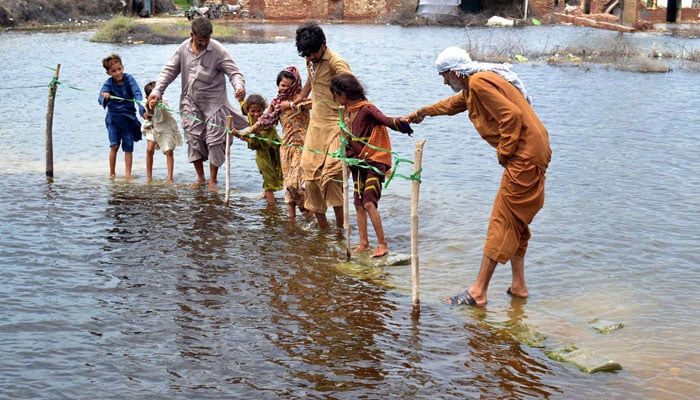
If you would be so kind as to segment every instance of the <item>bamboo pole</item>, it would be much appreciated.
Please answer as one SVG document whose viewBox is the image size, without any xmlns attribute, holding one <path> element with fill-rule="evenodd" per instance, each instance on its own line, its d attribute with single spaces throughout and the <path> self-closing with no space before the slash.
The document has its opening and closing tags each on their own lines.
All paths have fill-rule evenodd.
<svg viewBox="0 0 700 400">
<path fill-rule="evenodd" d="M 48 106 L 46 120 L 47 120 L 46 127 L 46 176 L 51 179 L 54 177 L 53 159 L 52 129 L 54 110 L 54 103 L 57 90 L 57 87 L 61 64 L 57 64 L 53 79 L 49 87 Z"/>
<path fill-rule="evenodd" d="M 229 207 L 230 193 L 230 168 L 231 164 L 230 160 L 230 156 L 231 138 L 233 126 L 233 118 L 230 114 L 228 117 L 227 115 L 226 130 L 226 146 L 225 151 L 226 157 L 225 180 L 225 206 Z"/>
<path fill-rule="evenodd" d="M 418 242 L 418 207 L 420 180 L 413 180 L 412 185 L 411 212 L 411 254 L 412 276 L 412 287 L 413 309 L 414 313 L 420 311 L 419 284 L 419 265 Z M 422 157 L 425 140 L 415 142 L 414 165 L 414 174 L 419 175 L 422 168 Z"/>
<path fill-rule="evenodd" d="M 343 200 L 344 204 L 343 208 L 344 220 L 343 225 L 345 233 L 346 251 L 346 260 L 351 260 L 351 251 L 350 236 L 351 232 L 349 218 L 349 193 L 348 186 L 349 180 L 348 165 L 346 161 L 346 150 L 341 139 L 340 144 L 340 148 L 342 160 L 343 191 Z M 343 119 L 344 106 L 339 106 L 339 117 Z M 341 136 L 345 134 L 341 132 Z"/>
<path fill-rule="evenodd" d="M 350 240 L 351 230 L 349 220 L 349 188 L 348 190 L 349 179 L 348 166 L 346 161 L 343 161 L 343 189 L 344 211 L 343 209 L 344 217 L 344 225 L 346 248 L 346 259 L 349 260 L 351 259 L 351 247 Z M 342 152 L 342 156 L 345 157 L 345 150 L 343 146 Z"/>
</svg>

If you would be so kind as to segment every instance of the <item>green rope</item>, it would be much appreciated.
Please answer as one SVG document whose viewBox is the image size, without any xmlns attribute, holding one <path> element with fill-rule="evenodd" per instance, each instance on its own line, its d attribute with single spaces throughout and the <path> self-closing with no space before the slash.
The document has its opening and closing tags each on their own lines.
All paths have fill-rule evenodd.
<svg viewBox="0 0 700 400">
<path fill-rule="evenodd" d="M 416 180 L 420 182 L 420 178 L 415 178 L 416 173 L 409 176 L 398 174 L 396 172 L 400 163 L 405 162 L 413 164 L 413 161 L 399 157 L 397 153 L 390 150 L 369 143 L 354 135 L 345 123 L 343 115 L 342 108 L 339 108 L 339 126 L 352 140 L 360 142 L 369 147 L 377 151 L 389 153 L 394 157 L 393 162 L 394 166 L 384 185 L 385 188 L 388 187 L 392 179 L 397 176 L 412 180 Z M 380 175 L 386 175 L 379 169 L 369 164 L 366 160 L 350 158 L 343 159 L 350 165 L 357 167 L 369 169 Z M 342 136 L 341 141 L 341 146 L 347 146 L 347 136 Z"/>
<path fill-rule="evenodd" d="M 348 136 L 366 145 L 374 150 L 391 153 L 394 158 L 393 161 L 394 166 L 384 185 L 387 188 L 389 183 L 396 177 L 420 182 L 420 170 L 409 175 L 397 174 L 398 166 L 402 163 L 414 164 L 412 160 L 399 157 L 398 153 L 374 145 L 366 142 L 354 135 L 352 133 L 345 123 L 341 108 L 339 108 L 339 128 L 348 135 L 341 135 L 340 141 L 343 148 L 348 145 Z M 371 169 L 376 173 L 380 175 L 387 175 L 372 165 L 368 164 L 366 160 L 354 158 L 349 158 L 342 155 L 342 149 L 340 146 L 337 150 L 331 153 L 325 153 L 328 156 L 345 162 L 350 166 L 361 168 Z M 247 131 L 242 131 L 237 134 L 243 136 L 257 140 L 264 141 L 277 145 L 292 147 L 317 154 L 323 154 L 325 152 L 315 149 L 310 149 L 299 145 L 291 144 L 285 144 L 278 140 L 256 135 Z M 196 116 L 181 112 L 166 106 L 160 100 L 155 106 L 173 114 L 179 115 L 197 122 L 204 123 L 208 126 L 225 130 L 228 135 L 235 131 L 226 127 L 209 122 L 203 121 Z M 127 99 L 112 95 L 109 99 L 132 102 L 141 105 L 145 107 L 147 104 L 146 100 Z M 86 89 L 71 85 L 66 85 L 53 77 L 48 87 L 56 85 L 64 85 L 71 89 L 81 91 L 86 91 Z M 54 71 L 57 69 L 47 66 L 47 68 Z"/>
</svg>

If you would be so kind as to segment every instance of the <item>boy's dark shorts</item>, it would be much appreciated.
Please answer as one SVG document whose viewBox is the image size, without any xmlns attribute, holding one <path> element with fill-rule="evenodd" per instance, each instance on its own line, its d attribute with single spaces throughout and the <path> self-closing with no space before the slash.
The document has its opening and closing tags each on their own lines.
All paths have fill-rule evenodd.
<svg viewBox="0 0 700 400">
<path fill-rule="evenodd" d="M 124 152 L 133 152 L 134 147 L 134 143 L 142 139 L 141 128 L 141 124 L 135 116 L 110 116 L 108 115 L 106 119 L 106 124 L 108 131 L 110 147 L 121 144 L 121 147 Z"/>
</svg>

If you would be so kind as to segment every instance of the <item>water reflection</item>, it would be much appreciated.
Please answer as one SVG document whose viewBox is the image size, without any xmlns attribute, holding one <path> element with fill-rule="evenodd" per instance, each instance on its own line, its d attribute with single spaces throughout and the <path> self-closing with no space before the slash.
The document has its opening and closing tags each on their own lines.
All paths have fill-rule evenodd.
<svg viewBox="0 0 700 400">
<path fill-rule="evenodd" d="M 558 162 L 552 164 L 547 204 L 536 224 L 528 277 L 534 295 L 522 304 L 506 296 L 508 273 L 495 273 L 494 294 L 486 311 L 445 308 L 438 299 L 462 288 L 481 256 L 479 251 L 499 166 L 463 117 L 427 120 L 415 134 L 427 139 L 421 186 L 421 314 L 411 318 L 410 268 L 389 267 L 356 273 L 336 266 L 343 254 L 343 240 L 318 234 L 313 222 L 288 223 L 285 209 L 269 210 L 255 199 L 261 186 L 252 151 L 234 147 L 234 191 L 231 207 L 223 207 L 221 194 L 142 182 L 109 181 L 106 175 L 103 122 L 92 95 L 61 87 L 56 104 L 55 141 L 56 180 L 47 184 L 43 163 L 43 123 L 35 117 L 45 114 L 47 66 L 65 59 L 61 80 L 87 89 L 104 81 L 104 72 L 94 62 L 114 50 L 113 46 L 88 42 L 89 33 L 27 35 L 0 32 L 5 67 L 0 74 L 17 87 L 0 97 L 6 109 L 25 110 L 0 121 L 0 220 L 0 292 L 1 398 L 408 398 L 567 398 L 605 396 L 612 398 L 691 398 L 698 390 L 698 357 L 691 351 L 697 341 L 697 254 L 698 178 L 697 138 L 698 75 L 678 71 L 653 76 L 600 69 L 559 68 L 537 62 L 513 65 L 527 85 L 550 132 Z M 509 36 L 492 29 L 462 28 L 328 25 L 327 36 L 367 85 L 372 101 L 392 116 L 412 110 L 415 99 L 436 100 L 449 94 L 435 74 L 433 59 L 446 43 L 460 46 L 469 37 L 497 45 Z M 260 44 L 239 43 L 228 45 L 246 75 L 250 89 L 274 96 L 274 76 L 284 65 L 301 62 L 291 41 Z M 547 359 L 543 351 L 552 341 L 580 344 L 622 363 L 621 373 L 583 375 L 576 367 Z M 385 229 L 394 249 L 408 248 L 410 184 L 396 179 L 387 192 Z M 539 48 L 612 39 L 607 33 L 567 27 L 541 27 L 513 30 L 517 41 Z M 172 52 L 172 47 L 143 45 L 118 47 L 139 77 L 153 79 Z M 646 34 L 633 36 L 643 46 L 691 48 L 697 43 Z M 624 322 L 626 328 L 605 336 L 590 331 L 585 322 L 594 317 Z M 180 153 L 175 182 L 189 181 L 193 173 Z M 395 140 L 396 153 L 411 158 L 412 141 Z M 145 164 L 142 153 L 134 153 L 136 172 Z M 50 52 L 33 52 L 38 42 Z M 535 331 L 549 335 L 542 343 Z"/>
<path fill-rule="evenodd" d="M 313 259 L 297 255 L 287 259 L 288 265 L 269 281 L 272 296 L 269 300 L 272 321 L 277 328 L 272 342 L 286 353 L 290 359 L 288 363 L 289 372 L 305 387 L 320 392 L 352 392 L 362 388 L 371 388 L 380 383 L 387 372 L 383 366 L 384 358 L 382 346 L 378 346 L 376 340 L 387 335 L 387 329 L 384 323 L 385 316 L 396 309 L 386 298 L 384 289 L 340 274 L 337 270 L 315 263 Z M 299 370 L 292 366 L 301 361 L 306 367 Z"/>
</svg>

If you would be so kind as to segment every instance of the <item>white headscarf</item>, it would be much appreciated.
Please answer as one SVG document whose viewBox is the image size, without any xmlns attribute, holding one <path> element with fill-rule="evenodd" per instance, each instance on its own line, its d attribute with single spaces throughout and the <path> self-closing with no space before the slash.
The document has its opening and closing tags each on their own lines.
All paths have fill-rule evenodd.
<svg viewBox="0 0 700 400">
<path fill-rule="evenodd" d="M 530 96 L 527 92 L 522 82 L 518 77 L 516 73 L 511 70 L 511 64 L 506 63 L 502 64 L 473 61 L 465 50 L 457 47 L 448 47 L 439 54 L 435 61 L 436 67 L 439 73 L 450 71 L 454 71 L 459 77 L 468 76 L 480 71 L 491 71 L 496 73 L 511 83 L 520 91 L 530 104 L 532 104 L 532 100 Z"/>
</svg>

